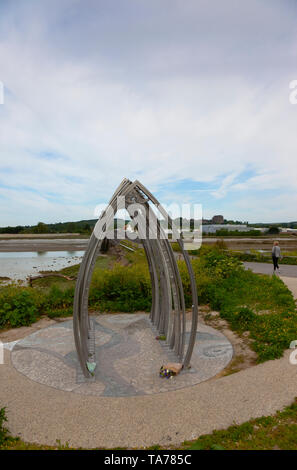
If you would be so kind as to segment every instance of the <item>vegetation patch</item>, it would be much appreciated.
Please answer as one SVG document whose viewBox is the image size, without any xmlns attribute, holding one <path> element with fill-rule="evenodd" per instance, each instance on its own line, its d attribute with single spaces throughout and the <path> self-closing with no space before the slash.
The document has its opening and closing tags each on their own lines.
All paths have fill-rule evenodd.
<svg viewBox="0 0 297 470">
<path fill-rule="evenodd" d="M 246 253 L 242 252 L 231 252 L 230 255 L 237 258 L 242 261 L 253 262 L 272 263 L 272 259 L 270 255 L 265 254 L 257 252 Z M 281 261 L 280 259 L 279 264 L 288 265 L 297 265 L 297 257 L 293 252 L 289 254 L 282 256 Z"/>
<path fill-rule="evenodd" d="M 201 436 L 196 440 L 191 442 L 184 442 L 182 449 L 201 450 L 297 450 L 297 402 L 295 398 L 294 403 L 290 406 L 272 416 L 262 417 L 254 419 L 240 425 L 235 425 L 231 426 L 225 430 L 216 430 L 209 434 Z"/>
<path fill-rule="evenodd" d="M 278 277 L 256 274 L 243 268 L 239 260 L 219 248 L 200 247 L 199 256 L 191 261 L 196 277 L 200 304 L 209 304 L 212 309 L 220 312 L 220 316 L 228 322 L 231 329 L 240 335 L 249 332 L 249 337 L 252 341 L 251 347 L 258 355 L 258 362 L 263 362 L 267 360 L 281 357 L 284 350 L 288 348 L 291 341 L 297 338 L 297 313 L 294 299 L 292 294 L 285 284 Z M 190 283 L 184 262 L 178 262 L 185 290 L 185 296 L 188 304 L 190 300 Z M 265 310 L 269 312 L 264 315 L 258 314 Z"/>
<path fill-rule="evenodd" d="M 5 412 L 5 408 L 1 408 L 0 411 L 0 449 L 4 449 L 8 447 L 12 447 L 17 443 L 19 439 L 11 436 L 8 430 L 5 426 L 5 421 L 6 423 L 7 419 Z"/>
</svg>

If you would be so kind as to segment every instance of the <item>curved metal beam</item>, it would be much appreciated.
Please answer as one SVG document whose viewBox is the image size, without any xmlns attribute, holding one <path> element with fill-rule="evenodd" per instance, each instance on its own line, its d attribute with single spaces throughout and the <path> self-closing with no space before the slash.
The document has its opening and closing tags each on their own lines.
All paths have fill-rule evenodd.
<svg viewBox="0 0 297 470">
<path fill-rule="evenodd" d="M 184 354 L 186 329 L 185 304 L 183 286 L 174 253 L 157 216 L 152 211 L 149 202 L 153 204 L 168 222 L 174 232 L 175 228 L 172 220 L 154 196 L 138 181 L 132 182 L 125 178 L 114 193 L 108 205 L 114 210 L 112 211 L 105 210 L 101 215 L 90 238 L 89 243 L 80 267 L 77 280 L 74 299 L 73 324 L 75 344 L 81 369 L 86 378 L 92 376 L 88 367 L 88 360 L 90 356 L 89 344 L 90 332 L 91 327 L 88 314 L 88 300 L 92 274 L 100 247 L 112 220 L 119 196 L 125 197 L 125 206 L 133 219 L 134 215 L 129 210 L 129 202 L 137 202 L 141 208 L 140 220 L 146 223 L 142 227 L 148 227 L 145 233 L 143 228 L 138 227 L 139 237 L 137 241 L 141 241 L 147 258 L 152 288 L 152 304 L 150 319 L 159 332 L 166 335 L 166 342 L 170 349 L 174 350 L 185 368 L 189 366 L 196 338 L 198 319 L 198 303 L 196 283 L 191 263 L 188 254 L 184 248 L 182 240 L 177 239 L 190 277 L 192 300 L 192 317 L 190 337 L 186 352 Z M 158 237 L 151 237 L 150 225 L 151 220 L 157 229 Z"/>
</svg>

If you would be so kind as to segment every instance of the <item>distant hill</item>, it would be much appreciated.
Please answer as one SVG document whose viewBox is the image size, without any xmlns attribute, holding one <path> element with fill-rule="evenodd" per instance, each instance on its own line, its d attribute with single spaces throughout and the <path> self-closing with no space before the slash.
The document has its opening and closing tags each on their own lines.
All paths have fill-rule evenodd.
<svg viewBox="0 0 297 470">
<path fill-rule="evenodd" d="M 13 227 L 9 226 L 0 228 L 0 234 L 15 234 L 53 233 L 71 233 L 90 234 L 95 226 L 97 219 L 89 219 L 85 220 L 64 222 L 59 222 L 51 224 L 47 224 L 40 222 L 34 226 L 21 226 L 21 225 Z M 259 227 L 275 226 L 287 228 L 297 228 L 297 220 L 292 222 L 272 223 L 267 224 L 261 223 L 249 224 L 250 227 Z M 115 228 L 121 228 L 130 221 L 119 218 L 114 218 Z M 193 228 L 194 223 L 193 219 L 188 220 L 183 218 L 183 226 Z M 180 226 L 180 217 L 173 220 L 177 226 Z M 164 223 L 162 223 L 163 227 Z"/>
<path fill-rule="evenodd" d="M 84 220 L 73 222 L 59 222 L 51 224 L 47 224 L 40 222 L 34 226 L 20 226 L 13 227 L 9 226 L 0 228 L 0 233 L 16 234 L 21 233 L 27 234 L 32 233 L 73 233 L 90 234 L 92 231 L 98 219 L 90 219 L 88 220 Z M 123 227 L 128 221 L 121 219 L 115 219 L 115 227 Z"/>
<path fill-rule="evenodd" d="M 292 221 L 290 222 L 282 222 L 260 223 L 253 223 L 255 224 L 250 223 L 249 226 L 252 227 L 267 227 L 274 226 L 286 228 L 297 228 L 297 221 Z"/>
</svg>

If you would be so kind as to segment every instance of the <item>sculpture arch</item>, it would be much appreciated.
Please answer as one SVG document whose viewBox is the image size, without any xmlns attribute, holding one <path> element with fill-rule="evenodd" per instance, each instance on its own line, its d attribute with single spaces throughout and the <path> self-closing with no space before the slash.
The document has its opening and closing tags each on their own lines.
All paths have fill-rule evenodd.
<svg viewBox="0 0 297 470">
<path fill-rule="evenodd" d="M 188 253 L 184 248 L 182 239 L 177 239 L 189 274 L 190 280 L 192 300 L 192 310 L 191 325 L 188 342 L 186 345 L 186 325 L 184 291 L 179 271 L 173 251 L 161 225 L 151 206 L 156 207 L 163 217 L 167 218 L 169 227 L 174 231 L 174 225 L 172 220 L 154 196 L 137 180 L 132 182 L 125 178 L 113 195 L 106 210 L 101 215 L 91 236 L 79 270 L 74 296 L 73 325 L 75 344 L 80 366 L 85 377 L 90 378 L 92 374 L 90 367 L 90 357 L 94 361 L 94 349 L 90 341 L 92 337 L 92 327 L 88 313 L 88 301 L 91 278 L 98 253 L 106 236 L 108 225 L 112 221 L 114 212 L 108 210 L 109 206 L 115 212 L 118 198 L 123 195 L 125 202 L 125 207 L 133 220 L 134 214 L 129 212 L 132 203 L 137 203 L 141 208 L 141 213 L 137 215 L 146 223 L 138 225 L 138 239 L 142 244 L 147 257 L 152 287 L 152 306 L 150 314 L 150 320 L 160 335 L 165 335 L 168 347 L 174 352 L 184 368 L 189 367 L 195 342 L 198 322 L 198 303 L 196 282 Z M 157 236 L 152 238 L 152 224 L 156 230 Z"/>
</svg>

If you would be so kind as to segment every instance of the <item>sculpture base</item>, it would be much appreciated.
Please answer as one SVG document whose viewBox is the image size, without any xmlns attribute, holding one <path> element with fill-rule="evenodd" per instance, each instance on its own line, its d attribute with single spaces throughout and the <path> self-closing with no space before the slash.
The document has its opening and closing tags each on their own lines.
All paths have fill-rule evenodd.
<svg viewBox="0 0 297 470">
<path fill-rule="evenodd" d="M 171 391 L 194 385 L 213 377 L 224 368 L 232 358 L 233 352 L 231 344 L 222 333 L 206 325 L 199 325 L 190 369 L 181 371 L 178 375 L 168 379 L 159 377 L 160 366 L 169 362 L 179 362 L 175 355 L 162 340 L 156 340 L 156 335 L 151 326 L 148 314 L 142 313 L 135 314 L 108 314 L 93 316 L 95 331 L 95 357 L 97 365 L 92 379 L 85 379 L 79 366 L 74 345 L 72 326 L 72 320 L 68 320 L 38 331 L 17 342 L 11 352 L 12 362 L 15 368 L 30 379 L 39 383 L 62 390 L 87 395 L 108 396 L 117 397 L 124 396 L 147 395 Z"/>
</svg>

